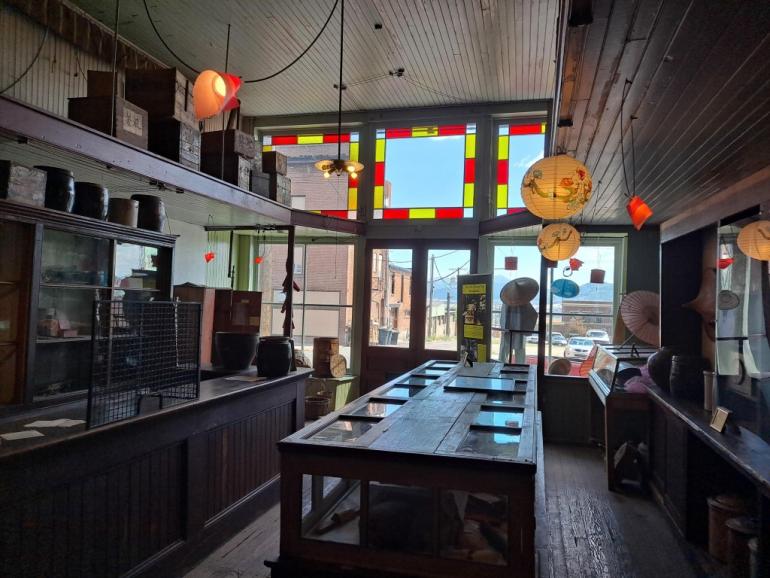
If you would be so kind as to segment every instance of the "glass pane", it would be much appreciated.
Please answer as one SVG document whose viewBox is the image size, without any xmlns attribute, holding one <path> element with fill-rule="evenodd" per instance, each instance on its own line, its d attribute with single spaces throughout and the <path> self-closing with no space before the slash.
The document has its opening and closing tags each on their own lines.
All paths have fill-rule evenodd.
<svg viewBox="0 0 770 578">
<path fill-rule="evenodd" d="M 372 428 L 375 422 L 361 420 L 343 419 L 339 419 L 328 426 L 309 438 L 317 441 L 344 442 L 354 442 Z"/>
<path fill-rule="evenodd" d="M 369 504 L 367 524 L 368 545 L 373 548 L 415 553 L 432 553 L 434 538 L 433 493 L 428 488 L 423 488 L 371 482 L 369 486 Z"/>
<path fill-rule="evenodd" d="M 126 292 L 150 293 L 158 290 L 158 249 L 154 247 L 143 246 L 130 243 L 116 242 L 114 286 L 122 289 Z"/>
<path fill-rule="evenodd" d="M 518 455 L 518 448 L 521 436 L 520 430 L 512 428 L 490 428 L 475 426 L 471 426 L 467 434 L 458 447 L 457 453 L 469 453 L 490 456 L 496 456 L 514 458 Z"/>
<path fill-rule="evenodd" d="M 370 401 L 359 409 L 354 411 L 352 415 L 367 417 L 375 417 L 384 418 L 394 413 L 403 405 L 403 401 L 388 401 L 384 400 L 378 401 Z"/>
<path fill-rule="evenodd" d="M 457 351 L 457 281 L 458 275 L 470 274 L 471 250 L 438 250 L 430 249 L 428 253 L 427 305 L 426 322 L 426 349 Z"/>
<path fill-rule="evenodd" d="M 87 237 L 45 228 L 43 241 L 41 275 L 41 279 L 44 284 L 86 285 L 104 287 L 109 287 L 110 240 Z"/>
<path fill-rule="evenodd" d="M 542 122 L 522 125 L 513 125 L 503 124 L 498 128 L 497 151 L 497 162 L 496 215 L 502 215 L 517 211 L 524 207 L 520 192 L 522 179 L 527 169 L 535 162 L 544 157 L 545 134 L 545 126 Z"/>
<path fill-rule="evenodd" d="M 424 390 L 424 386 L 406 386 L 397 385 L 391 387 L 381 394 L 384 397 L 407 398 L 414 397 Z"/>
<path fill-rule="evenodd" d="M 450 490 L 441 492 L 440 505 L 440 556 L 447 558 L 467 560 L 481 563 L 505 565 L 508 555 L 508 501 L 506 496 Z"/>
<path fill-rule="evenodd" d="M 412 263 L 412 249 L 373 249 L 372 254 L 371 289 L 370 301 L 371 313 L 369 332 L 369 344 L 399 347 L 409 347 L 410 339 Z"/>
<path fill-rule="evenodd" d="M 303 478 L 303 504 L 302 537 L 307 539 L 358 545 L 360 541 L 360 481 L 316 475 L 312 476 L 305 474 Z"/>
</svg>

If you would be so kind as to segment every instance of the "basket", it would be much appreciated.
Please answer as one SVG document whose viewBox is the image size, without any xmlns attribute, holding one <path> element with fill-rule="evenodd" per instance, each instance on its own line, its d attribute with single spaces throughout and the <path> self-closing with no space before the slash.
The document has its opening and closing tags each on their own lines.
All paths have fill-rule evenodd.
<svg viewBox="0 0 770 578">
<path fill-rule="evenodd" d="M 306 420 L 312 420 L 317 419 L 329 413 L 330 398 L 326 396 L 317 395 L 315 396 L 305 396 L 305 416 Z"/>
</svg>

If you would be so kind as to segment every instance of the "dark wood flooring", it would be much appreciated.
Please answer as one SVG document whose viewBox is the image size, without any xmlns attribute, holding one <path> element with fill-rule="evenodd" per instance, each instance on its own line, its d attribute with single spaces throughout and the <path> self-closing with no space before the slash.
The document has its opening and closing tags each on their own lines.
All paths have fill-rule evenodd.
<svg viewBox="0 0 770 578">
<path fill-rule="evenodd" d="M 690 549 L 675 532 L 662 512 L 649 497 L 612 493 L 607 490 L 602 455 L 596 448 L 545 444 L 545 499 L 539 513 L 537 541 L 538 545 L 540 578 L 699 578 L 706 575 L 695 571 L 696 564 L 691 558 Z M 263 563 L 265 559 L 278 557 L 280 506 L 275 506 L 206 558 L 193 570 L 187 574 L 187 578 L 204 578 L 267 577 L 270 573 Z"/>
</svg>

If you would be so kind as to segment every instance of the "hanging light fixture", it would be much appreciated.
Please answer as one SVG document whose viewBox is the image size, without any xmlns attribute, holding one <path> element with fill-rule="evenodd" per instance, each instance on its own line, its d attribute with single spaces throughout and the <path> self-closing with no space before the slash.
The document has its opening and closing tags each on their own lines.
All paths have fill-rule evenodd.
<svg viewBox="0 0 770 578">
<path fill-rule="evenodd" d="M 640 230 L 644 224 L 653 214 L 651 208 L 637 194 L 631 194 L 626 173 L 626 166 L 623 139 L 624 139 L 623 121 L 624 113 L 624 105 L 631 85 L 631 81 L 626 79 L 623 90 L 620 115 L 620 129 L 621 133 L 620 138 L 621 156 L 624 180 L 626 187 L 626 196 L 628 199 L 626 206 L 627 211 L 636 230 Z M 632 173 L 633 190 L 636 191 L 635 150 L 635 143 L 633 121 L 637 118 L 631 114 Z"/>
<path fill-rule="evenodd" d="M 770 220 L 760 220 L 751 223 L 742 228 L 737 238 L 737 242 L 738 246 L 744 254 L 753 259 L 764 261 L 770 261 Z"/>
<path fill-rule="evenodd" d="M 201 120 L 215 116 L 225 111 L 237 108 L 239 104 L 236 94 L 241 85 L 241 79 L 235 75 L 211 70 L 204 70 L 198 76 L 193 87 L 193 93 L 194 107 L 196 119 Z"/>
<path fill-rule="evenodd" d="M 341 6 L 340 29 L 339 81 L 337 86 L 338 90 L 338 127 L 337 142 L 338 146 L 337 157 L 334 159 L 321 160 L 315 163 L 315 167 L 323 173 L 324 178 L 330 178 L 332 174 L 340 175 L 345 174 L 349 175 L 354 180 L 358 178 L 358 174 L 364 169 L 364 165 L 356 161 L 343 159 L 341 154 L 342 134 L 341 128 L 342 114 L 342 93 L 344 86 L 342 81 L 343 73 L 343 51 L 344 29 L 344 16 L 345 0 L 340 0 Z"/>
<path fill-rule="evenodd" d="M 592 191 L 592 178 L 586 166 L 568 155 L 562 154 L 541 159 L 529 167 L 522 180 L 521 193 L 524 204 L 531 213 L 543 219 L 562 219 L 573 215 L 581 211 L 590 198 Z"/>
<path fill-rule="evenodd" d="M 558 261 L 570 258 L 577 252 L 580 246 L 580 234 L 574 227 L 566 223 L 554 223 L 543 228 L 537 238 L 537 246 L 543 256 L 552 261 Z"/>
</svg>

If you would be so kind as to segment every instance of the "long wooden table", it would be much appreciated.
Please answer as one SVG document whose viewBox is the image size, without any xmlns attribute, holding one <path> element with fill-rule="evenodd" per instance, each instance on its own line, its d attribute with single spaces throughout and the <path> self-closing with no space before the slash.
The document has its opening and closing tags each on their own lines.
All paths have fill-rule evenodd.
<svg viewBox="0 0 770 578">
<path fill-rule="evenodd" d="M 538 466 L 538 428 L 535 366 L 506 367 L 492 363 L 466 368 L 431 360 L 281 441 L 281 543 L 279 560 L 272 564 L 274 578 L 289 576 L 353 576 L 494 577 L 534 577 L 535 477 Z M 303 496 L 310 492 L 310 506 L 303 509 Z M 478 391 L 479 387 L 492 387 L 495 391 Z"/>
</svg>

